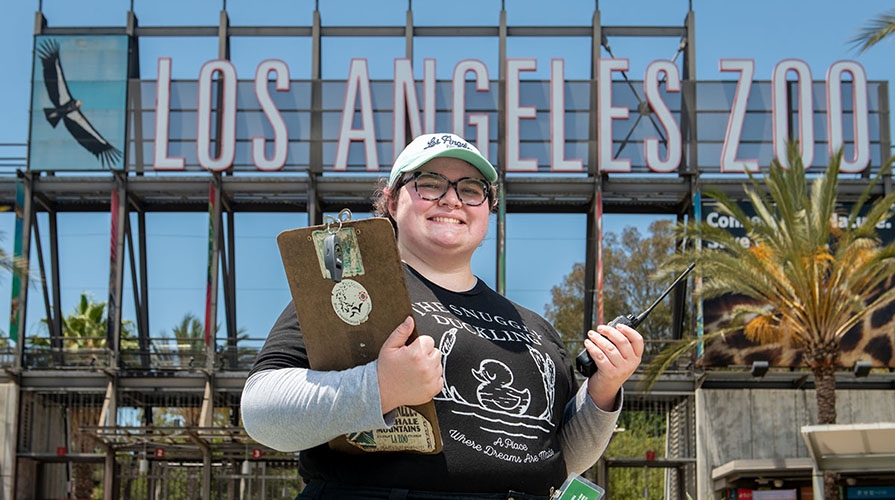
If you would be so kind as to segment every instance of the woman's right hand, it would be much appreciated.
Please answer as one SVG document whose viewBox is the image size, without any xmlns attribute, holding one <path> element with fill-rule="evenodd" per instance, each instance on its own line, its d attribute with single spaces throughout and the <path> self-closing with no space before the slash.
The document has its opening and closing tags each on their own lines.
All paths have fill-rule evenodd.
<svg viewBox="0 0 895 500">
<path fill-rule="evenodd" d="M 414 319 L 409 315 L 391 334 L 381 347 L 378 358 L 378 378 L 382 413 L 385 414 L 403 405 L 413 406 L 426 403 L 441 391 L 443 384 L 441 358 L 441 352 L 436 348 L 432 337 L 420 335 L 410 344 L 406 344 L 414 329 Z"/>
</svg>

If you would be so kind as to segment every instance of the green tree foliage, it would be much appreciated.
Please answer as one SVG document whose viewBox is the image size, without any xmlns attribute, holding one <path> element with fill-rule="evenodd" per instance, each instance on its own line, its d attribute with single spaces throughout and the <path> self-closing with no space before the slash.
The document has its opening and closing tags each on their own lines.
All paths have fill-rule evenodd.
<svg viewBox="0 0 895 500">
<path fill-rule="evenodd" d="M 700 340 L 707 341 L 741 328 L 749 339 L 761 343 L 781 343 L 804 350 L 806 366 L 813 372 L 816 391 L 818 424 L 836 423 L 835 370 L 839 364 L 840 342 L 845 333 L 878 307 L 895 300 L 895 289 L 885 283 L 895 272 L 895 243 L 883 245 L 875 228 L 894 215 L 895 193 L 871 200 L 873 186 L 891 170 L 892 162 L 887 162 L 848 212 L 846 224 L 840 225 L 836 217 L 837 199 L 841 153 L 832 158 L 824 175 L 815 179 L 809 186 L 797 144 L 789 144 L 788 169 L 775 160 L 761 177 L 752 176 L 744 191 L 756 214 L 754 218 L 747 215 L 736 201 L 716 190 L 705 190 L 721 204 L 721 210 L 741 223 L 749 241 L 746 247 L 726 230 L 700 222 L 677 228 L 680 237 L 699 233 L 704 241 L 717 243 L 718 247 L 672 255 L 670 267 L 681 269 L 693 258 L 705 279 L 701 292 L 706 299 L 732 293 L 755 299 L 761 304 L 736 307 L 731 325 L 700 339 L 691 338 L 662 353 L 649 367 L 647 380 L 653 381 L 679 356 L 695 347 Z M 826 499 L 839 498 L 834 475 L 826 474 L 825 482 Z"/>
<path fill-rule="evenodd" d="M 205 342 L 205 328 L 201 320 L 194 313 L 186 313 L 178 324 L 173 327 L 170 334 L 163 332 L 159 338 L 153 340 L 153 350 L 158 353 L 159 362 L 167 366 L 198 368 L 204 367 L 207 354 Z M 232 369 L 250 367 L 258 350 L 240 345 L 248 339 L 248 333 L 241 327 L 236 333 L 236 346 L 227 345 L 221 346 L 216 354 L 216 362 L 221 363 L 229 360 Z M 215 337 L 221 326 L 215 325 Z"/>
<path fill-rule="evenodd" d="M 616 431 L 604 455 L 615 458 L 645 458 L 647 450 L 655 452 L 656 459 L 664 457 L 666 434 L 665 415 L 646 411 L 624 411 L 620 414 Z M 628 468 L 630 469 L 615 469 L 609 476 L 609 491 L 613 498 L 623 498 L 627 499 L 646 498 L 653 500 L 662 500 L 664 496 L 664 469 Z"/>
<path fill-rule="evenodd" d="M 97 302 L 88 292 L 82 292 L 77 305 L 69 314 L 62 318 L 63 349 L 69 352 L 75 352 L 82 349 L 91 350 L 101 350 L 106 348 L 107 330 L 108 325 L 105 310 L 106 302 Z M 134 322 L 123 319 L 121 327 L 121 348 L 135 348 L 137 345 Z M 51 341 L 46 337 L 31 337 L 30 342 L 33 346 L 49 347 Z M 41 322 L 46 328 L 47 319 L 43 318 Z"/>
<path fill-rule="evenodd" d="M 626 226 L 620 236 L 611 232 L 604 235 L 603 250 L 603 278 L 604 322 L 609 322 L 618 315 L 637 314 L 654 302 L 669 284 L 655 279 L 658 273 L 659 265 L 674 251 L 673 222 L 669 220 L 655 220 L 649 226 L 649 235 L 643 236 L 636 227 Z M 547 304 L 545 314 L 566 341 L 570 349 L 580 349 L 583 333 L 585 268 L 583 263 L 576 263 L 560 284 L 551 288 L 552 303 Z M 669 339 L 672 332 L 672 315 L 669 300 L 664 300 L 638 329 L 650 339 Z"/>
<path fill-rule="evenodd" d="M 580 342 L 583 338 L 582 328 L 584 313 L 585 277 L 585 267 L 583 263 L 575 263 L 571 272 L 563 278 L 562 283 L 551 288 L 552 302 L 545 307 L 545 316 L 554 326 L 565 341 L 568 349 L 573 350 L 576 343 L 580 349 Z"/>
<path fill-rule="evenodd" d="M 83 292 L 74 311 L 62 318 L 62 327 L 64 339 L 64 346 L 69 349 L 77 349 L 81 348 L 92 349 L 106 348 L 107 324 L 105 313 L 106 302 L 97 302 Z"/>
<path fill-rule="evenodd" d="M 189 367 L 204 368 L 206 353 L 204 326 L 197 316 L 191 313 L 186 313 L 178 324 L 173 327 L 170 334 L 163 332 L 159 338 L 153 340 L 153 348 L 158 354 L 159 360 L 163 366 Z"/>
</svg>

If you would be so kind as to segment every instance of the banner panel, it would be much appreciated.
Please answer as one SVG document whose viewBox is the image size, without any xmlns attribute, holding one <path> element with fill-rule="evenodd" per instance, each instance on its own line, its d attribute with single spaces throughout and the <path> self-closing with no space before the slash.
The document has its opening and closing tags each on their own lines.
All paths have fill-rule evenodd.
<svg viewBox="0 0 895 500">
<path fill-rule="evenodd" d="M 122 170 L 124 165 L 128 38 L 124 36 L 39 36 L 35 37 L 32 85 L 31 122 L 29 149 L 29 169 L 33 171 L 59 171 Z"/>
<path fill-rule="evenodd" d="M 881 307 L 845 334 L 841 340 L 841 352 L 840 365 L 846 367 L 852 366 L 859 360 L 872 362 L 874 366 L 895 367 L 895 359 L 892 349 L 895 344 L 895 301 Z M 758 344 L 746 338 L 741 330 L 726 335 L 721 339 L 706 343 L 699 364 L 707 367 L 751 365 L 755 361 L 768 361 L 769 365 L 781 367 L 803 367 L 803 350 L 788 347 L 785 342 L 769 344 Z M 760 303 L 744 296 L 733 294 L 703 301 L 704 332 L 708 334 L 730 324 L 732 312 L 737 305 Z M 726 229 L 735 236 L 747 239 L 745 230 L 732 222 L 720 209 L 720 205 L 712 199 L 702 199 L 702 221 Z M 895 220 L 889 219 L 876 230 L 884 245 L 895 240 Z M 836 212 L 842 217 L 846 217 L 852 206 L 843 204 Z M 741 203 L 741 207 L 748 216 L 755 216 L 751 204 Z M 844 224 L 847 219 L 840 217 L 840 224 Z M 711 248 L 712 244 L 703 242 L 704 246 Z"/>
</svg>

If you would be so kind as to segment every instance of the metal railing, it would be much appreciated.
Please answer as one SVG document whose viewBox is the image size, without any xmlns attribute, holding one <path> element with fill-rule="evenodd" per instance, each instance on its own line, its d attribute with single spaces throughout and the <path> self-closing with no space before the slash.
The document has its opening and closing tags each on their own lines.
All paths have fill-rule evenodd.
<svg viewBox="0 0 895 500">
<path fill-rule="evenodd" d="M 62 339 L 63 347 L 50 346 L 48 339 L 42 337 L 42 345 L 29 345 L 24 347 L 22 368 L 33 370 L 69 370 L 100 369 L 112 367 L 115 363 L 112 350 L 105 346 L 105 338 L 94 338 Z M 208 352 L 203 340 L 192 340 L 152 338 L 147 350 L 131 345 L 123 346 L 119 352 L 117 367 L 125 370 L 184 371 L 207 368 Z M 212 366 L 215 370 L 246 371 L 250 369 L 261 346 L 246 342 L 235 345 L 217 345 L 214 352 L 214 362 Z M 0 368 L 15 366 L 16 347 L 11 345 L 0 346 Z M 135 344 L 137 340 L 129 339 L 125 344 Z"/>
<path fill-rule="evenodd" d="M 192 370 L 206 368 L 208 353 L 203 340 L 192 340 L 152 338 L 148 350 L 135 347 L 125 347 L 121 349 L 119 367 L 124 369 L 177 370 Z M 45 346 L 28 346 L 24 349 L 23 368 L 34 370 L 47 369 L 99 369 L 112 366 L 112 350 L 105 347 L 86 348 L 74 344 L 60 348 Z M 249 371 L 263 343 L 252 339 L 243 339 L 235 345 L 229 345 L 226 338 L 218 338 L 215 350 L 213 367 L 217 370 Z M 639 371 L 643 371 L 672 341 L 661 339 L 645 339 L 645 349 Z M 668 369 L 671 373 L 691 372 L 695 359 L 694 355 L 683 356 Z M 0 348 L 0 367 L 12 367 L 15 363 L 15 346 L 7 345 Z M 565 341 L 568 351 L 576 355 L 583 348 L 583 340 Z M 91 339 L 96 346 L 105 339 Z M 126 343 L 135 343 L 133 339 Z"/>
</svg>

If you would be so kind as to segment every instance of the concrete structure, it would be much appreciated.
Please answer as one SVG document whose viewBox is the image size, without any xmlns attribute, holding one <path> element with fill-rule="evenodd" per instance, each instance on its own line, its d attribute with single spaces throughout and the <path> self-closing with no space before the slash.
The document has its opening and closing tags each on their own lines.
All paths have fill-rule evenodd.
<svg viewBox="0 0 895 500">
<path fill-rule="evenodd" d="M 776 480 L 788 487 L 803 487 L 812 484 L 812 459 L 802 434 L 802 428 L 816 423 L 816 405 L 814 389 L 771 389 L 751 388 L 738 390 L 700 389 L 696 391 L 697 466 L 699 481 L 699 498 L 710 498 L 727 488 L 767 485 Z M 837 423 L 842 424 L 867 424 L 883 422 L 895 422 L 895 400 L 891 389 L 866 390 L 846 389 L 837 391 Z M 849 472 L 860 479 L 861 471 L 870 476 L 883 476 L 895 481 L 895 466 L 891 466 L 888 475 L 862 468 L 853 469 Z"/>
</svg>

